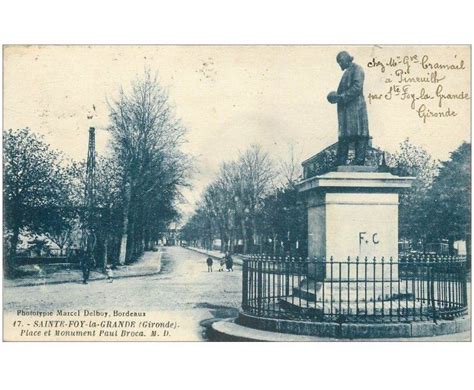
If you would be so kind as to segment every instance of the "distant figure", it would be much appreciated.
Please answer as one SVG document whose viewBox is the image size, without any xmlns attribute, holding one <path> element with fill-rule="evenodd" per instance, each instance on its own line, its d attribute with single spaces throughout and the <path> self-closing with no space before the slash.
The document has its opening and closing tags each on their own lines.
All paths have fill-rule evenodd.
<svg viewBox="0 0 474 390">
<path fill-rule="evenodd" d="M 340 81 L 337 92 L 330 92 L 326 99 L 332 104 L 337 104 L 337 111 L 339 128 L 338 135 L 338 144 L 336 162 L 336 166 L 346 165 L 350 143 L 355 143 L 355 165 L 364 165 L 369 138 L 368 117 L 366 104 L 363 93 L 364 75 L 364 71 L 362 67 L 352 62 L 353 58 L 347 51 L 342 51 L 337 55 L 336 60 L 340 67 L 344 72 Z"/>
<path fill-rule="evenodd" d="M 207 259 L 208 272 L 213 272 L 212 268 L 213 264 L 213 259 L 209 256 Z"/>
<path fill-rule="evenodd" d="M 86 252 L 82 251 L 81 256 L 81 266 L 83 277 L 83 284 L 87 284 L 90 274 L 90 262 L 89 257 Z"/>
<path fill-rule="evenodd" d="M 220 259 L 220 263 L 219 272 L 223 272 L 224 271 L 224 267 L 226 262 L 225 256 Z"/>
<path fill-rule="evenodd" d="M 228 255 L 227 253 L 225 260 L 226 266 L 227 271 L 229 272 L 233 272 L 233 260 L 229 253 Z"/>
<path fill-rule="evenodd" d="M 105 270 L 106 272 L 107 279 L 110 283 L 113 282 L 113 276 L 114 276 L 112 268 L 110 265 L 107 265 Z"/>
</svg>

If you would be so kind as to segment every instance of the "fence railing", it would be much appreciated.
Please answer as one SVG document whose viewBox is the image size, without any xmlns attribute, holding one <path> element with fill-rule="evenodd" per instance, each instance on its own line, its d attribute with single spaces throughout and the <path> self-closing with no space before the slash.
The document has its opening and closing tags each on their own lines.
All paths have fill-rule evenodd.
<svg viewBox="0 0 474 390">
<path fill-rule="evenodd" d="M 466 258 L 455 256 L 426 256 L 418 255 L 396 259 L 372 258 L 348 258 L 343 261 L 316 259 L 285 258 L 265 256 L 255 256 L 243 262 L 243 286 L 242 307 L 244 312 L 257 316 L 318 321 L 353 322 L 404 322 L 446 319 L 452 319 L 463 315 L 468 311 Z"/>
<path fill-rule="evenodd" d="M 26 251 L 18 253 L 14 258 L 14 263 L 17 265 L 35 265 L 58 264 L 75 264 L 80 262 L 80 258 L 78 257 L 79 251 L 78 249 L 70 249 L 62 251 L 54 249 L 48 251 L 44 253 L 36 253 L 33 251 Z"/>
</svg>

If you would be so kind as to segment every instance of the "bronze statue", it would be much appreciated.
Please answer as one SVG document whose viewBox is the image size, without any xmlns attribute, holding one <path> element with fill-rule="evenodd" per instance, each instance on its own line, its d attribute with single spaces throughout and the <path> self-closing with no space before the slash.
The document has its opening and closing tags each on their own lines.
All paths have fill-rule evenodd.
<svg viewBox="0 0 474 390">
<path fill-rule="evenodd" d="M 338 87 L 337 92 L 330 92 L 327 97 L 328 101 L 332 104 L 337 104 L 338 121 L 339 125 L 338 134 L 338 143 L 336 165 L 346 165 L 350 143 L 354 141 L 355 147 L 355 165 L 364 165 L 369 138 L 368 119 L 366 103 L 363 94 L 364 72 L 361 66 L 353 63 L 353 58 L 347 51 L 342 51 L 337 55 L 336 59 L 340 67 L 344 72 Z"/>
</svg>

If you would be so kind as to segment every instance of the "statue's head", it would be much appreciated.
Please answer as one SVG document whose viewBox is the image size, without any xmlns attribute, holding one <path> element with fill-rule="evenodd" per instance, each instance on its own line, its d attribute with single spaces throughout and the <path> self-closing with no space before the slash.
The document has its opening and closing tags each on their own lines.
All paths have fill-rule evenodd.
<svg viewBox="0 0 474 390">
<path fill-rule="evenodd" d="M 339 52 L 336 58 L 337 61 L 342 70 L 344 70 L 346 69 L 352 64 L 353 58 L 347 51 L 343 51 Z"/>
</svg>

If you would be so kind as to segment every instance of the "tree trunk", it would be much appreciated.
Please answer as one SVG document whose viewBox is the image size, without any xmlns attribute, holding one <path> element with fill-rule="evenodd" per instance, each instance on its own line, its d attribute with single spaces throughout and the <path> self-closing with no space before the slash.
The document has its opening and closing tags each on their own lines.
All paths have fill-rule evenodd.
<svg viewBox="0 0 474 390">
<path fill-rule="evenodd" d="M 134 226 L 134 222 L 131 222 L 129 217 L 128 229 L 127 246 L 126 251 L 125 264 L 128 264 L 132 261 L 134 253 L 135 247 L 135 241 Z"/>
<path fill-rule="evenodd" d="M 18 226 L 14 226 L 12 232 L 13 232 L 10 243 L 11 244 L 10 251 L 10 255 L 14 257 L 16 255 L 18 242 L 19 242 L 19 236 L 20 230 Z"/>
<path fill-rule="evenodd" d="M 19 239 L 20 230 L 19 226 L 14 226 L 12 230 L 12 236 L 10 241 L 10 245 L 9 252 L 8 254 L 4 256 L 4 274 L 5 276 L 9 276 L 13 270 L 13 269 L 15 265 L 15 258 L 17 250 Z"/>
<path fill-rule="evenodd" d="M 114 268 L 119 264 L 119 260 L 121 245 L 121 239 L 122 235 L 120 233 L 113 236 L 112 235 L 111 252 L 112 250 L 111 257 L 111 263 Z"/>
<path fill-rule="evenodd" d="M 103 266 L 104 270 L 107 268 L 108 262 L 108 236 L 107 234 L 105 235 L 104 244 L 103 262 Z"/>
<path fill-rule="evenodd" d="M 224 235 L 222 231 L 222 229 L 220 229 L 220 234 L 219 234 L 221 246 L 220 244 L 220 252 L 223 252 L 224 250 Z"/>
<path fill-rule="evenodd" d="M 145 251 L 150 251 L 151 249 L 151 243 L 149 229 L 145 229 L 144 232 L 144 247 Z"/>
<path fill-rule="evenodd" d="M 130 192 L 130 197 L 128 219 L 128 230 L 127 245 L 126 250 L 125 263 L 128 264 L 135 260 L 136 252 L 137 236 L 136 225 L 137 219 L 136 200 L 135 187 L 131 185 Z"/>
<path fill-rule="evenodd" d="M 247 231 L 246 226 L 244 218 L 241 223 L 242 234 L 243 242 L 243 253 L 244 255 L 247 254 Z"/>
<path fill-rule="evenodd" d="M 252 252 L 256 252 L 256 247 L 258 244 L 258 238 L 257 231 L 256 220 L 254 216 L 252 218 L 252 239 L 253 243 L 252 248 Z"/>
<path fill-rule="evenodd" d="M 209 224 L 208 237 L 209 235 L 209 250 L 213 250 L 213 241 L 212 226 L 213 225 Z"/>
<path fill-rule="evenodd" d="M 125 184 L 124 208 L 123 213 L 123 232 L 120 243 L 119 256 L 119 264 L 123 265 L 126 263 L 127 259 L 128 234 L 129 222 L 130 205 L 131 199 L 131 192 L 129 184 Z"/>
<path fill-rule="evenodd" d="M 466 249 L 467 269 L 470 270 L 471 270 L 471 246 L 472 248 L 471 234 L 469 230 L 466 234 Z"/>
<path fill-rule="evenodd" d="M 454 236 L 450 235 L 448 239 L 448 251 L 449 255 L 455 255 L 454 242 Z"/>
</svg>

